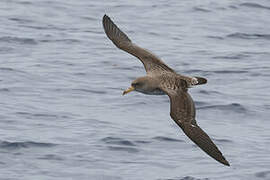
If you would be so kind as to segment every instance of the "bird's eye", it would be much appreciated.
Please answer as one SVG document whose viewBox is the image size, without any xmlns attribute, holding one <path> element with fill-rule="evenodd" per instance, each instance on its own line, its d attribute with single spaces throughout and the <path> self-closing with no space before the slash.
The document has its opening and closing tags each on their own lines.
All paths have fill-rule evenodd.
<svg viewBox="0 0 270 180">
<path fill-rule="evenodd" d="M 131 85 L 134 87 L 138 86 L 140 84 L 138 83 L 132 83 Z"/>
</svg>

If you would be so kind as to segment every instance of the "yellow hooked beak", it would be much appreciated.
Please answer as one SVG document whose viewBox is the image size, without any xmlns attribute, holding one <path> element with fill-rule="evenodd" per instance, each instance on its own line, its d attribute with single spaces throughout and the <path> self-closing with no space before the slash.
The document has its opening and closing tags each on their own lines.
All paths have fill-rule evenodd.
<svg viewBox="0 0 270 180">
<path fill-rule="evenodd" d="M 124 91 L 122 95 L 124 95 L 136 89 L 132 86 L 130 87 Z"/>
</svg>

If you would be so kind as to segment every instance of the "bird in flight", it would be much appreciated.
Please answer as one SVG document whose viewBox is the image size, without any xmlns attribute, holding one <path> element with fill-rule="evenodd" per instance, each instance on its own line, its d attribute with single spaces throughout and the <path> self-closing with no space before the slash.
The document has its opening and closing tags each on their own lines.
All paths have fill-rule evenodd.
<svg viewBox="0 0 270 180">
<path fill-rule="evenodd" d="M 160 95 L 167 94 L 170 99 L 170 116 L 189 138 L 210 156 L 219 162 L 227 166 L 231 166 L 214 143 L 210 138 L 200 127 L 197 123 L 195 117 L 195 111 L 196 111 L 194 103 L 188 92 L 188 88 L 196 85 L 205 84 L 207 80 L 201 77 L 190 77 L 177 74 L 173 69 L 168 66 L 158 57 L 147 50 L 138 46 L 131 41 L 127 35 L 118 28 L 110 18 L 105 14 L 103 17 L 103 27 L 108 38 L 119 48 L 131 54 L 139 59 L 143 64 L 146 71 L 146 76 L 139 77 L 132 82 L 130 87 L 122 93 L 124 95 L 132 91 L 136 91 L 142 93 L 152 95 Z"/>
</svg>

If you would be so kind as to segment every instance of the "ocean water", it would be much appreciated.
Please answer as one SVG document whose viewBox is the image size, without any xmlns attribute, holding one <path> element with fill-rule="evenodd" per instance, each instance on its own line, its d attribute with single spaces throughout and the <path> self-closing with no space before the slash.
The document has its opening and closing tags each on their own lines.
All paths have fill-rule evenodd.
<svg viewBox="0 0 270 180">
<path fill-rule="evenodd" d="M 176 0 L 125 1 L 121 0 L 110 1 L 62 0 L 0 0 L 0 7 L 0 180 L 165 180 L 270 180 L 270 174 L 270 58 L 270 2 L 266 0 L 251 1 L 245 0 L 223 0 L 219 1 L 207 0 L 200 1 Z M 197 108 L 197 122 L 210 136 L 230 163 L 231 167 L 223 166 L 208 156 L 190 141 L 172 120 L 169 115 L 169 100 L 167 96 L 150 96 L 133 92 L 125 96 L 121 95 L 122 91 L 127 88 L 134 79 L 145 74 L 142 63 L 134 57 L 116 48 L 108 39 L 104 33 L 101 21 L 105 12 L 137 44 L 157 54 L 165 62 L 179 73 L 194 76 L 202 76 L 208 79 L 208 84 L 189 89 Z"/>
</svg>

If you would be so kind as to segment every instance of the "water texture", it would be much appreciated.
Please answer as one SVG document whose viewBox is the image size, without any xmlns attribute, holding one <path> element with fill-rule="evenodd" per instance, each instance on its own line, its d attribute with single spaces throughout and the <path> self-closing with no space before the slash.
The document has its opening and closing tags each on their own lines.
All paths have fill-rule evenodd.
<svg viewBox="0 0 270 180">
<path fill-rule="evenodd" d="M 201 1 L 175 0 L 126 1 L 122 0 L 109 1 L 59 0 L 0 0 L 0 7 L 0 175 L 0 180 L 90 180 L 239 180 L 270 179 L 270 123 L 269 119 L 270 115 L 270 2 L 266 0 L 251 1 L 247 0 L 223 0 L 219 1 L 205 0 Z M 103 30 L 101 20 L 106 12 L 122 30 L 126 32 L 135 43 L 154 52 L 179 73 L 187 75 L 202 76 L 208 79 L 208 84 L 189 89 L 197 108 L 197 122 L 212 138 L 230 163 L 232 167 L 226 167 L 218 163 L 203 152 L 189 140 L 171 119 L 169 115 L 169 100 L 167 96 L 151 96 L 135 93 L 131 93 L 123 97 L 121 94 L 135 78 L 145 74 L 142 64 L 134 57 L 116 48 L 106 37 Z"/>
</svg>

